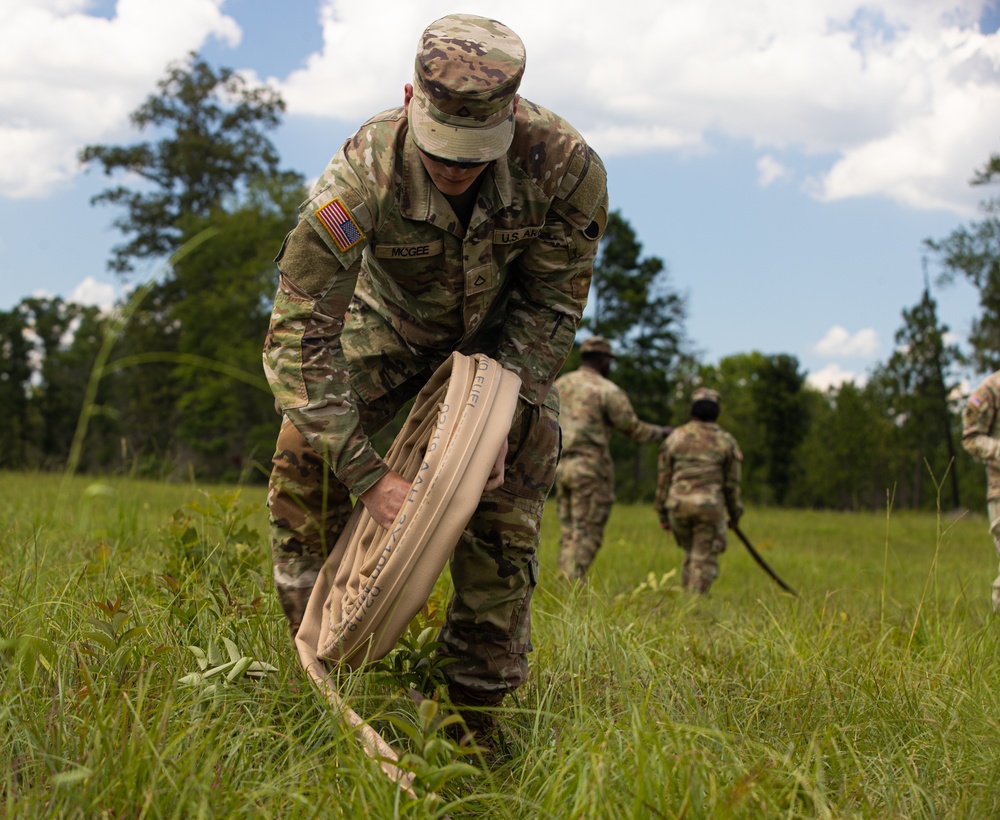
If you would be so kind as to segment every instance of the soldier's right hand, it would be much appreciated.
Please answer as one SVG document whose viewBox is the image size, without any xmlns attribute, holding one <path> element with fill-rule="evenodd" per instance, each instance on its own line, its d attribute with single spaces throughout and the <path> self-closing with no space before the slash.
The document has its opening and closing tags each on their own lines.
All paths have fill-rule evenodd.
<svg viewBox="0 0 1000 820">
<path fill-rule="evenodd" d="M 411 489 L 411 484 L 407 481 L 397 472 L 391 470 L 385 474 L 368 490 L 360 495 L 360 499 L 375 522 L 385 529 L 390 529 L 397 516 Z"/>
<path fill-rule="evenodd" d="M 500 450 L 491 469 L 483 492 L 490 492 L 499 488 L 505 483 L 505 462 L 508 451 L 508 441 L 504 439 Z"/>
</svg>

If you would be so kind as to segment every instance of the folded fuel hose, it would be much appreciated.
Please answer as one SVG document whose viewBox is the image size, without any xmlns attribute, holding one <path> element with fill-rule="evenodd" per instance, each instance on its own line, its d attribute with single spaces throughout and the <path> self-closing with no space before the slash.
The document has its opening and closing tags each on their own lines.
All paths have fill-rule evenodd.
<svg viewBox="0 0 1000 820">
<path fill-rule="evenodd" d="M 411 777 L 394 766 L 397 757 L 389 745 L 342 702 L 330 672 L 340 665 L 354 670 L 384 657 L 394 646 L 412 618 L 425 603 L 478 504 L 491 469 L 510 430 L 521 380 L 487 356 L 454 354 L 433 375 L 421 392 L 385 458 L 387 465 L 412 483 L 410 492 L 390 531 L 379 527 L 359 502 L 319 574 L 295 641 L 304 668 L 356 730 L 369 755 L 381 761 L 382 769 L 409 790 Z"/>
</svg>

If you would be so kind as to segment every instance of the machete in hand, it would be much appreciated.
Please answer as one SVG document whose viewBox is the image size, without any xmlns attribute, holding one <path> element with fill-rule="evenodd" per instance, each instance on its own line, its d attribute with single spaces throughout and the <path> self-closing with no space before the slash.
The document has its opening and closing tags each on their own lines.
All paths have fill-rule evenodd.
<svg viewBox="0 0 1000 820">
<path fill-rule="evenodd" d="M 776 573 L 766 562 L 757 551 L 746 536 L 738 526 L 732 526 L 732 529 L 743 543 L 752 556 L 755 560 L 781 588 L 797 597 L 798 593 L 776 574 Z"/>
</svg>

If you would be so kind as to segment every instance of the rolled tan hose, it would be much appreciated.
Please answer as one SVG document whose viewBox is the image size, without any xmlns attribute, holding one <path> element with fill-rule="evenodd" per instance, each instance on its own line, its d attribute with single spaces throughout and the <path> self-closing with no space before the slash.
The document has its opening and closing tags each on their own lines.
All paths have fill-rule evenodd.
<svg viewBox="0 0 1000 820">
<path fill-rule="evenodd" d="M 382 770 L 411 794 L 412 775 L 393 765 L 398 759 L 393 749 L 342 700 L 331 673 L 338 665 L 356 669 L 380 659 L 392 649 L 415 614 L 423 607 L 477 506 L 492 467 L 509 432 L 520 387 L 520 379 L 487 356 L 453 353 L 422 389 L 385 459 L 389 467 L 411 482 L 411 491 L 390 531 L 379 527 L 359 502 L 318 576 L 295 641 L 302 665 L 356 732 L 368 755 L 380 761 Z"/>
</svg>

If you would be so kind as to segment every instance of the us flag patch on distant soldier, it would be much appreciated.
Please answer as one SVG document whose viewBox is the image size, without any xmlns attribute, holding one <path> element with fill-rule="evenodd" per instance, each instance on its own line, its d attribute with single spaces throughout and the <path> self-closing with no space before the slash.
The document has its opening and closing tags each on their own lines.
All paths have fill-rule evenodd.
<svg viewBox="0 0 1000 820">
<path fill-rule="evenodd" d="M 341 252 L 345 252 L 363 239 L 364 235 L 359 226 L 339 198 L 335 198 L 316 211 L 315 215 L 327 229 Z"/>
</svg>

